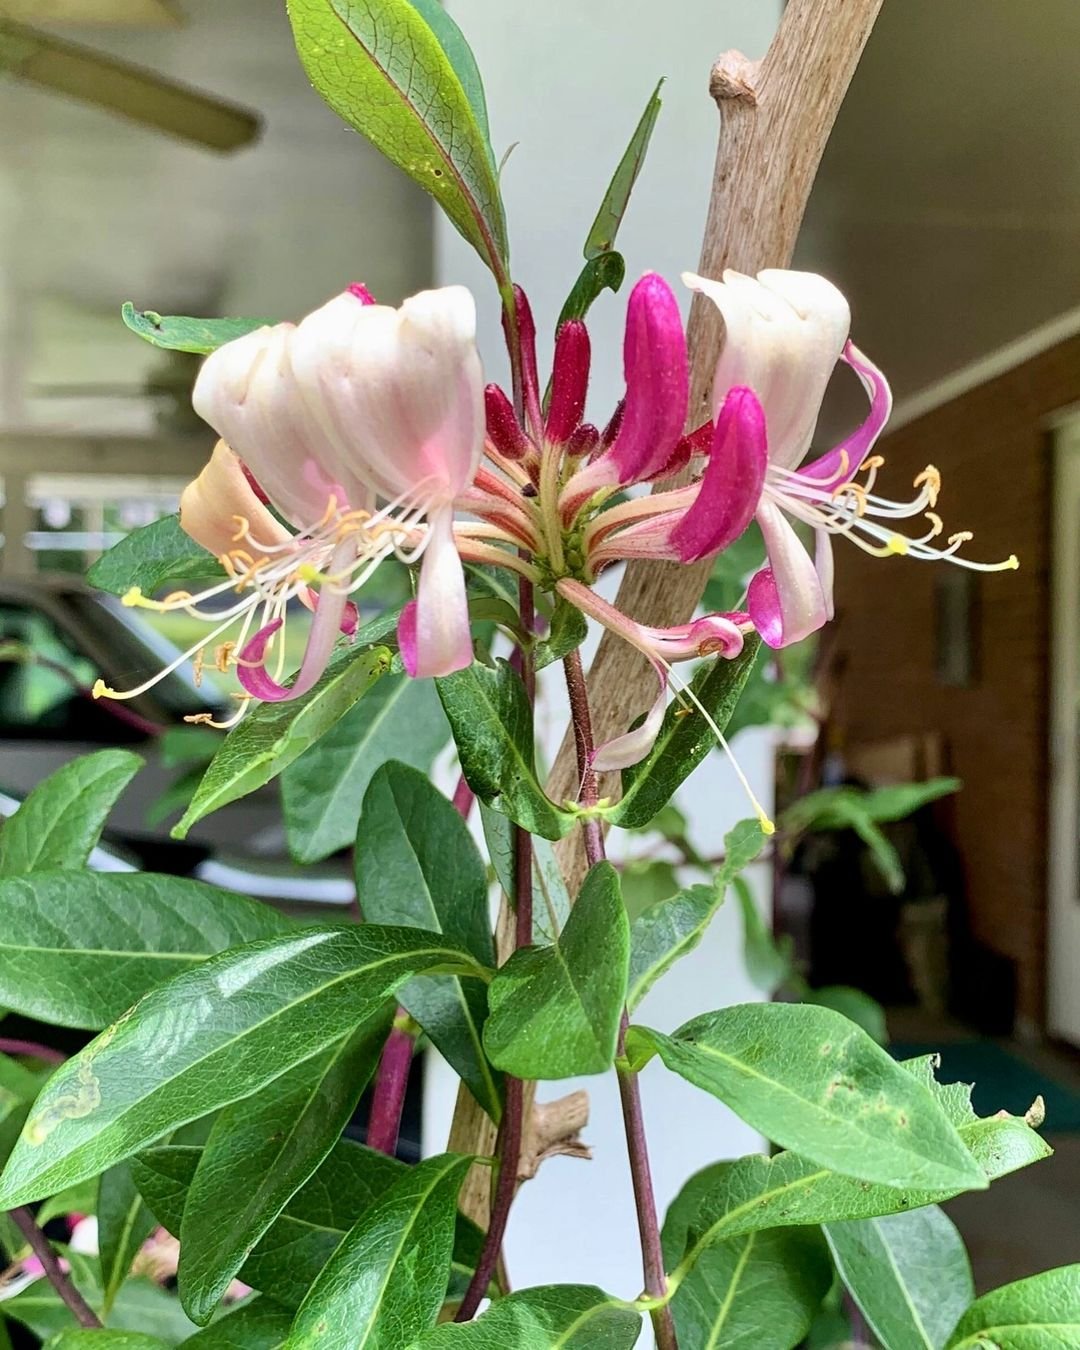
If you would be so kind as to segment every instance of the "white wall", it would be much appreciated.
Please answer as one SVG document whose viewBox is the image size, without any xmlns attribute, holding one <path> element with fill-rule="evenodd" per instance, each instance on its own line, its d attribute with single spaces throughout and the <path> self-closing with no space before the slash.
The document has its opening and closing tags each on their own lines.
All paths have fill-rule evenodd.
<svg viewBox="0 0 1080 1350">
<path fill-rule="evenodd" d="M 506 0 L 450 0 L 449 6 L 471 42 L 485 76 L 496 154 L 518 141 L 503 175 L 517 280 L 527 288 L 540 328 L 540 368 L 545 371 L 553 321 L 581 264 L 581 246 L 607 182 L 656 80 L 665 74 L 664 109 L 618 245 L 627 256 L 629 280 L 652 268 L 676 284 L 680 270 L 696 267 L 716 141 L 717 115 L 706 88 L 713 57 L 731 46 L 761 56 L 779 17 L 782 0 L 680 0 L 660 22 L 656 5 L 640 0 L 549 0 L 543 5 L 507 5 Z M 596 1152 L 592 1163 L 554 1159 L 522 1190 L 512 1217 L 506 1252 L 515 1287 L 550 1281 L 588 1280 L 625 1297 L 640 1290 L 640 1259 L 614 1075 L 584 1081 L 593 1099 L 587 1137 Z M 665 1206 L 688 1175 L 712 1160 L 756 1149 L 762 1141 L 717 1103 L 653 1064 L 642 1082 L 659 1202 Z M 698 1012 L 757 997 L 740 966 L 741 925 L 735 905 L 722 909 L 703 945 L 643 1002 L 638 1019 L 666 1030 Z M 698 771 L 681 800 L 702 849 L 718 851 L 729 825 L 751 813 L 728 765 L 717 755 Z M 436 225 L 437 282 L 464 282 L 473 288 L 481 307 L 481 341 L 493 378 L 504 378 L 497 299 L 482 265 L 448 224 Z M 620 340 L 626 287 L 620 297 L 602 296 L 590 321 L 596 361 L 590 412 L 594 420 L 604 419 L 622 392 Z M 432 1062 L 425 1102 L 425 1143 L 431 1153 L 444 1146 L 456 1085 L 445 1067 Z M 739 738 L 739 757 L 766 805 L 772 795 L 768 735 L 751 732 Z M 558 678 L 548 680 L 541 717 L 550 726 L 552 754 L 566 719 Z M 553 1097 L 582 1084 L 572 1082 L 545 1087 L 541 1097 Z M 763 898 L 766 877 L 755 878 Z"/>
</svg>

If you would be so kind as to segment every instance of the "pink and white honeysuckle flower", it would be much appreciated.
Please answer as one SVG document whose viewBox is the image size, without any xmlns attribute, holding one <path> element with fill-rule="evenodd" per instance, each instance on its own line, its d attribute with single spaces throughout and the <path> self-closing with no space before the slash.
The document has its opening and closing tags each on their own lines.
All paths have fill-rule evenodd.
<svg viewBox="0 0 1080 1350">
<path fill-rule="evenodd" d="M 205 361 L 192 396 L 195 408 L 222 438 L 207 468 L 183 495 L 180 523 L 192 537 L 218 555 L 230 577 L 198 594 L 177 593 L 155 602 L 133 588 L 124 601 L 160 610 L 180 610 L 214 625 L 209 637 L 168 667 L 172 670 L 235 627 L 239 635 L 216 648 L 219 669 L 235 665 L 247 699 L 287 700 L 309 691 L 326 667 L 339 633 L 356 630 L 354 596 L 382 560 L 393 554 L 421 564 L 417 595 L 402 615 L 400 641 L 405 665 L 416 676 L 447 674 L 470 663 L 472 653 L 464 574 L 453 531 L 454 504 L 471 485 L 483 456 L 485 429 L 483 374 L 475 339 L 475 307 L 470 293 L 458 286 L 423 292 L 396 309 L 374 304 L 362 287 L 352 287 L 295 325 L 287 323 L 255 331 L 220 348 Z M 290 600 L 298 598 L 315 610 L 303 663 L 291 686 L 281 684 L 285 647 L 280 637 Z M 122 694 L 97 686 L 98 695 L 133 698 L 152 682 Z M 236 593 L 222 608 L 202 607 Z M 276 669 L 266 668 L 276 647 Z"/>
<path fill-rule="evenodd" d="M 875 556 L 905 555 L 924 560 L 946 560 L 975 570 L 994 571 L 1017 567 L 1015 555 L 1000 563 L 978 563 L 958 555 L 970 532 L 952 534 L 943 548 L 934 542 L 944 528 L 935 510 L 941 479 L 932 465 L 915 478 L 915 495 L 908 501 L 891 500 L 873 491 L 882 457 L 870 454 L 891 413 L 892 397 L 884 374 L 849 340 L 850 312 L 844 296 L 825 278 L 809 273 L 773 270 L 751 278 L 727 271 L 720 283 L 688 274 L 684 280 L 715 303 L 725 319 L 726 336 L 714 379 L 712 399 L 717 432 L 697 500 L 672 530 L 671 541 L 683 562 L 708 556 L 731 541 L 733 527 L 753 513 L 762 531 L 769 561 L 750 583 L 747 606 L 755 627 L 769 646 L 782 647 L 807 637 L 833 616 L 833 535 L 844 535 Z M 864 424 L 838 445 L 805 465 L 828 379 L 841 361 L 856 372 L 871 406 Z M 913 537 L 897 531 L 898 522 L 922 515 L 929 527 Z M 790 520 L 801 522 L 814 532 L 814 557 L 809 555 Z"/>
</svg>

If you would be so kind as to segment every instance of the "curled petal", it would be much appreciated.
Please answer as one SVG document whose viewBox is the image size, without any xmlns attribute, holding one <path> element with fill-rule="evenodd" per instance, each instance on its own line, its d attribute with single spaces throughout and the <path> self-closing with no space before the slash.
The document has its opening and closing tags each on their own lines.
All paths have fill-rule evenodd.
<svg viewBox="0 0 1080 1350">
<path fill-rule="evenodd" d="M 714 418 L 731 388 L 746 386 L 754 389 L 764 409 L 773 464 L 794 469 L 809 448 L 825 389 L 846 342 L 850 326 L 850 309 L 842 293 L 830 282 L 816 274 L 775 269 L 761 272 L 756 279 L 728 270 L 719 282 L 687 273 L 683 278 L 687 285 L 708 297 L 722 311 L 726 332 L 714 378 L 712 397 Z"/>
<path fill-rule="evenodd" d="M 569 320 L 560 328 L 556 341 L 552 373 L 551 397 L 545 428 L 547 438 L 551 443 L 559 445 L 566 443 L 580 425 L 583 418 L 588 389 L 591 355 L 590 339 L 584 323 L 579 320 Z"/>
<path fill-rule="evenodd" d="M 591 767 L 599 771 L 620 770 L 639 762 L 647 756 L 655 743 L 663 722 L 666 706 L 667 673 L 661 664 L 654 660 L 653 665 L 660 685 L 659 694 L 639 726 L 600 745 L 593 753 Z"/>
<path fill-rule="evenodd" d="M 452 511 L 445 509 L 432 515 L 429 524 L 429 538 L 421 563 L 416 598 L 405 607 L 399 622 L 398 637 L 402 658 L 409 675 L 417 678 L 447 675 L 471 665 L 473 656 L 464 571 L 454 540 Z"/>
<path fill-rule="evenodd" d="M 246 692 L 261 700 L 270 702 L 291 701 L 308 692 L 322 676 L 329 662 L 339 632 L 345 628 L 349 602 L 347 592 L 330 581 L 320 590 L 301 666 L 291 686 L 282 686 L 265 670 L 265 662 L 271 640 L 284 624 L 282 618 L 267 624 L 249 640 L 239 654 L 237 671 L 239 682 Z M 330 564 L 331 573 L 346 567 L 356 556 L 355 540 L 346 539 L 336 548 Z"/>
<path fill-rule="evenodd" d="M 715 555 L 740 536 L 750 523 L 760 499 L 768 465 L 768 451 L 764 411 L 753 391 L 747 388 L 735 388 L 728 393 L 716 423 L 711 451 L 697 495 L 692 505 L 672 532 L 671 540 L 681 560 L 688 562 Z"/>
<path fill-rule="evenodd" d="M 238 457 L 223 440 L 218 440 L 209 462 L 196 479 L 185 488 L 180 499 L 180 525 L 190 537 L 217 556 L 227 553 L 237 546 L 238 519 L 248 522 L 250 536 L 268 548 L 288 543 L 291 535 L 260 501 Z"/>
<path fill-rule="evenodd" d="M 754 626 L 769 646 L 779 648 L 798 642 L 823 626 L 830 616 L 830 600 L 826 595 L 814 564 L 795 531 L 778 507 L 764 500 L 758 508 L 757 516 L 765 541 L 769 565 L 757 573 L 751 581 L 748 592 L 748 610 Z"/>
<path fill-rule="evenodd" d="M 870 399 L 870 413 L 859 428 L 835 448 L 798 470 L 801 475 L 824 481 L 834 490 L 848 482 L 858 471 L 884 429 L 892 410 L 892 393 L 884 375 L 850 340 L 844 348 L 843 359 L 855 371 Z"/>
</svg>

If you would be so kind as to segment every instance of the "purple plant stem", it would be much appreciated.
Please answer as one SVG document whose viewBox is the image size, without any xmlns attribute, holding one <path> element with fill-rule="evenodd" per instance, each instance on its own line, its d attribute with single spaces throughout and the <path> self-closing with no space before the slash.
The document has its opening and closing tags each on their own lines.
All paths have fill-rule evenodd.
<svg viewBox="0 0 1080 1350">
<path fill-rule="evenodd" d="M 40 1043 L 25 1040 L 0 1037 L 0 1053 L 12 1056 L 21 1056 L 35 1058 L 47 1063 L 58 1064 L 65 1062 L 67 1055 L 53 1048 Z"/>
<path fill-rule="evenodd" d="M 377 1071 L 366 1137 L 367 1146 L 389 1156 L 396 1155 L 403 1109 L 415 1044 L 414 1036 L 407 1030 L 395 1024 L 383 1048 Z"/>
<path fill-rule="evenodd" d="M 49 1241 L 29 1209 L 21 1207 L 9 1211 L 9 1216 L 18 1228 L 39 1260 L 45 1275 L 61 1299 L 81 1326 L 88 1329 L 101 1329 L 102 1323 L 61 1267 Z"/>
<path fill-rule="evenodd" d="M 641 1244 L 645 1293 L 650 1298 L 663 1298 L 668 1293 L 655 1195 L 651 1173 L 638 1075 L 625 1066 L 625 1042 L 629 1024 L 628 1011 L 623 1008 L 617 1046 L 617 1074 Z M 595 805 L 598 799 L 598 783 L 592 764 L 594 744 L 587 688 L 579 651 L 575 650 L 565 657 L 563 663 L 570 703 L 581 786 L 580 804 L 587 807 Z M 649 1311 L 658 1350 L 679 1350 L 671 1307 L 666 1303 Z M 587 860 L 591 867 L 606 858 L 602 827 L 596 818 L 587 818 L 584 823 L 584 841 Z"/>
<path fill-rule="evenodd" d="M 497 1144 L 498 1170 L 487 1233 L 479 1261 L 455 1317 L 455 1322 L 466 1322 L 474 1316 L 491 1283 L 498 1266 L 511 1207 L 517 1190 L 524 1124 L 524 1082 L 508 1075 L 504 1082 L 504 1108 Z M 515 863 L 514 879 L 515 901 L 515 950 L 532 943 L 533 918 L 532 911 L 533 859 L 532 837 L 527 830 L 515 825 L 513 832 Z M 519 608 L 522 626 L 527 633 L 532 631 L 535 617 L 533 586 L 523 578 L 519 583 Z M 521 651 L 520 669 L 531 707 L 535 697 L 535 670 L 531 654 Z"/>
</svg>

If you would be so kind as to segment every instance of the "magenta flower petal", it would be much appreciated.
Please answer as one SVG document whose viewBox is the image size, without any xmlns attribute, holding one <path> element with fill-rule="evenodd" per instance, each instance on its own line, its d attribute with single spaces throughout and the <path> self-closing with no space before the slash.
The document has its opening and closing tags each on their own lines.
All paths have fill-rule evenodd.
<svg viewBox="0 0 1080 1350">
<path fill-rule="evenodd" d="M 770 502 L 763 501 L 756 512 L 768 553 L 768 566 L 757 573 L 750 583 L 748 594 L 748 610 L 755 627 L 769 647 L 779 648 L 798 642 L 823 626 L 829 618 L 830 605 L 814 564 L 795 531 L 779 508 Z"/>
<path fill-rule="evenodd" d="M 719 414 L 712 441 L 712 450 L 695 500 L 671 534 L 671 541 L 683 562 L 690 562 L 716 554 L 740 536 L 749 525 L 760 500 L 768 463 L 767 439 L 764 412 L 755 394 L 749 388 L 737 388 L 730 391 Z"/>
<path fill-rule="evenodd" d="M 892 408 L 891 391 L 883 372 L 848 340 L 841 358 L 853 369 L 863 385 L 870 400 L 870 411 L 868 417 L 854 433 L 836 447 L 798 469 L 801 475 L 823 481 L 835 490 L 851 480 L 858 471 L 881 434 L 891 414 Z"/>
<path fill-rule="evenodd" d="M 430 517 L 430 537 L 421 564 L 416 599 L 406 606 L 399 621 L 398 638 L 403 661 L 409 675 L 418 678 L 447 675 L 471 665 L 473 655 L 464 570 L 454 541 L 452 512 L 446 509 Z"/>
<path fill-rule="evenodd" d="M 625 407 L 619 431 L 608 453 L 618 472 L 618 481 L 624 485 L 650 477 L 668 462 L 685 426 L 689 396 L 689 373 L 685 336 L 677 300 L 667 283 L 658 274 L 648 273 L 637 283 L 629 299 L 624 344 L 624 370 L 627 389 Z"/>
<path fill-rule="evenodd" d="M 579 320 L 569 320 L 561 326 L 556 341 L 552 373 L 551 397 L 545 428 L 547 438 L 552 444 L 561 445 L 567 442 L 582 422 L 588 389 L 591 357 L 590 339 L 584 323 Z"/>
</svg>

